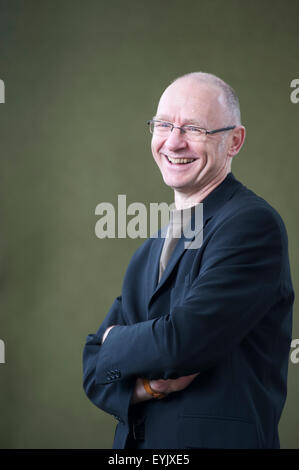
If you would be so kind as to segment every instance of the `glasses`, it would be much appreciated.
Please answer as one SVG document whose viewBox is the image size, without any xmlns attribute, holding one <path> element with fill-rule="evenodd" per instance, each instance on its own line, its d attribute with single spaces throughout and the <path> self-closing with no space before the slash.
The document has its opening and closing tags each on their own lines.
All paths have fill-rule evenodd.
<svg viewBox="0 0 299 470">
<path fill-rule="evenodd" d="M 175 126 L 171 123 L 166 121 L 156 120 L 150 120 L 146 122 L 149 126 L 150 131 L 153 135 L 157 135 L 163 137 L 168 137 L 174 128 L 180 129 L 181 133 L 185 135 L 187 139 L 191 141 L 195 141 L 200 140 L 202 135 L 215 134 L 219 132 L 229 131 L 235 128 L 237 126 L 231 126 L 217 129 L 209 131 L 203 128 L 192 125 L 185 125 L 181 127 Z"/>
</svg>

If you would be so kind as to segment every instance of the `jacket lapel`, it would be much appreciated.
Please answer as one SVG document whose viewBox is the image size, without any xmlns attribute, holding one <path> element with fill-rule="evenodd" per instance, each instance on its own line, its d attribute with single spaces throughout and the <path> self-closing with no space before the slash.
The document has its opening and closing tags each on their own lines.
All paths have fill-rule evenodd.
<svg viewBox="0 0 299 470">
<path fill-rule="evenodd" d="M 229 173 L 223 182 L 203 200 L 203 223 L 198 228 L 194 230 L 194 234 L 192 238 L 186 238 L 183 233 L 182 236 L 178 241 L 159 283 L 158 281 L 160 257 L 165 239 L 161 234 L 162 230 L 159 230 L 157 238 L 153 241 L 150 252 L 147 266 L 149 275 L 148 280 L 148 302 L 150 303 L 153 297 L 163 286 L 183 254 L 187 248 L 188 244 L 196 238 L 205 227 L 208 222 L 213 216 L 225 203 L 233 194 L 237 188 L 237 187 L 242 185 L 234 177 L 232 173 Z M 191 217 L 191 226 L 194 226 L 194 212 Z"/>
</svg>

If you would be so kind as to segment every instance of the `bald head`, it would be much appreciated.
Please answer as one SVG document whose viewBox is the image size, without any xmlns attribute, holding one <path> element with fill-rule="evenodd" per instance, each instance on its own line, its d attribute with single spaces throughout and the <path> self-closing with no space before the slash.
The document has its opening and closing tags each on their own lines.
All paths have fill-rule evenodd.
<svg viewBox="0 0 299 470">
<path fill-rule="evenodd" d="M 194 83 L 210 85 L 212 88 L 215 87 L 221 92 L 219 98 L 222 102 L 226 112 L 227 117 L 233 125 L 241 125 L 241 118 L 239 100 L 233 88 L 221 79 L 215 75 L 203 72 L 192 72 L 179 77 L 174 80 L 170 85 L 180 81 L 187 83 L 194 82 Z"/>
<path fill-rule="evenodd" d="M 205 75 L 189 74 L 175 80 L 166 88 L 161 97 L 158 105 L 156 119 L 160 119 L 172 122 L 184 124 L 193 124 L 208 130 L 237 125 L 235 116 L 230 112 L 225 95 L 222 88 L 211 79 Z M 225 135 L 220 135 L 220 139 L 225 139 Z"/>
</svg>

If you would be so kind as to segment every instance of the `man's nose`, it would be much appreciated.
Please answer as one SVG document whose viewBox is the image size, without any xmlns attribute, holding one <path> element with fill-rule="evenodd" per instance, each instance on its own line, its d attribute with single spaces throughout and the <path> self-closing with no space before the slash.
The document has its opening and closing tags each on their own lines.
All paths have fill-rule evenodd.
<svg viewBox="0 0 299 470">
<path fill-rule="evenodd" d="M 187 142 L 183 133 L 180 129 L 176 128 L 173 128 L 173 129 L 170 133 L 165 143 L 165 146 L 170 150 L 172 150 L 184 148 L 187 146 Z"/>
</svg>

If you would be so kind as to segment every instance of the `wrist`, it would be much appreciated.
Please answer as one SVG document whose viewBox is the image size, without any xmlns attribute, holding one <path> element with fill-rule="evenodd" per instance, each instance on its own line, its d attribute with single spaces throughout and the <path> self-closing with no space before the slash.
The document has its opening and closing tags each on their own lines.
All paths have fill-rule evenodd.
<svg viewBox="0 0 299 470">
<path fill-rule="evenodd" d="M 102 338 L 102 344 L 103 344 L 110 331 L 115 325 L 111 325 L 113 326 L 108 327 L 105 331 Z"/>
<path fill-rule="evenodd" d="M 149 380 L 145 378 L 142 379 L 144 388 L 149 395 L 156 399 L 161 399 L 166 397 L 166 393 L 155 391 L 152 387 Z"/>
<path fill-rule="evenodd" d="M 131 404 L 135 404 L 143 401 L 147 401 L 151 399 L 152 397 L 146 391 L 143 385 L 143 382 L 141 378 L 137 378 L 134 389 L 131 399 Z"/>
</svg>

